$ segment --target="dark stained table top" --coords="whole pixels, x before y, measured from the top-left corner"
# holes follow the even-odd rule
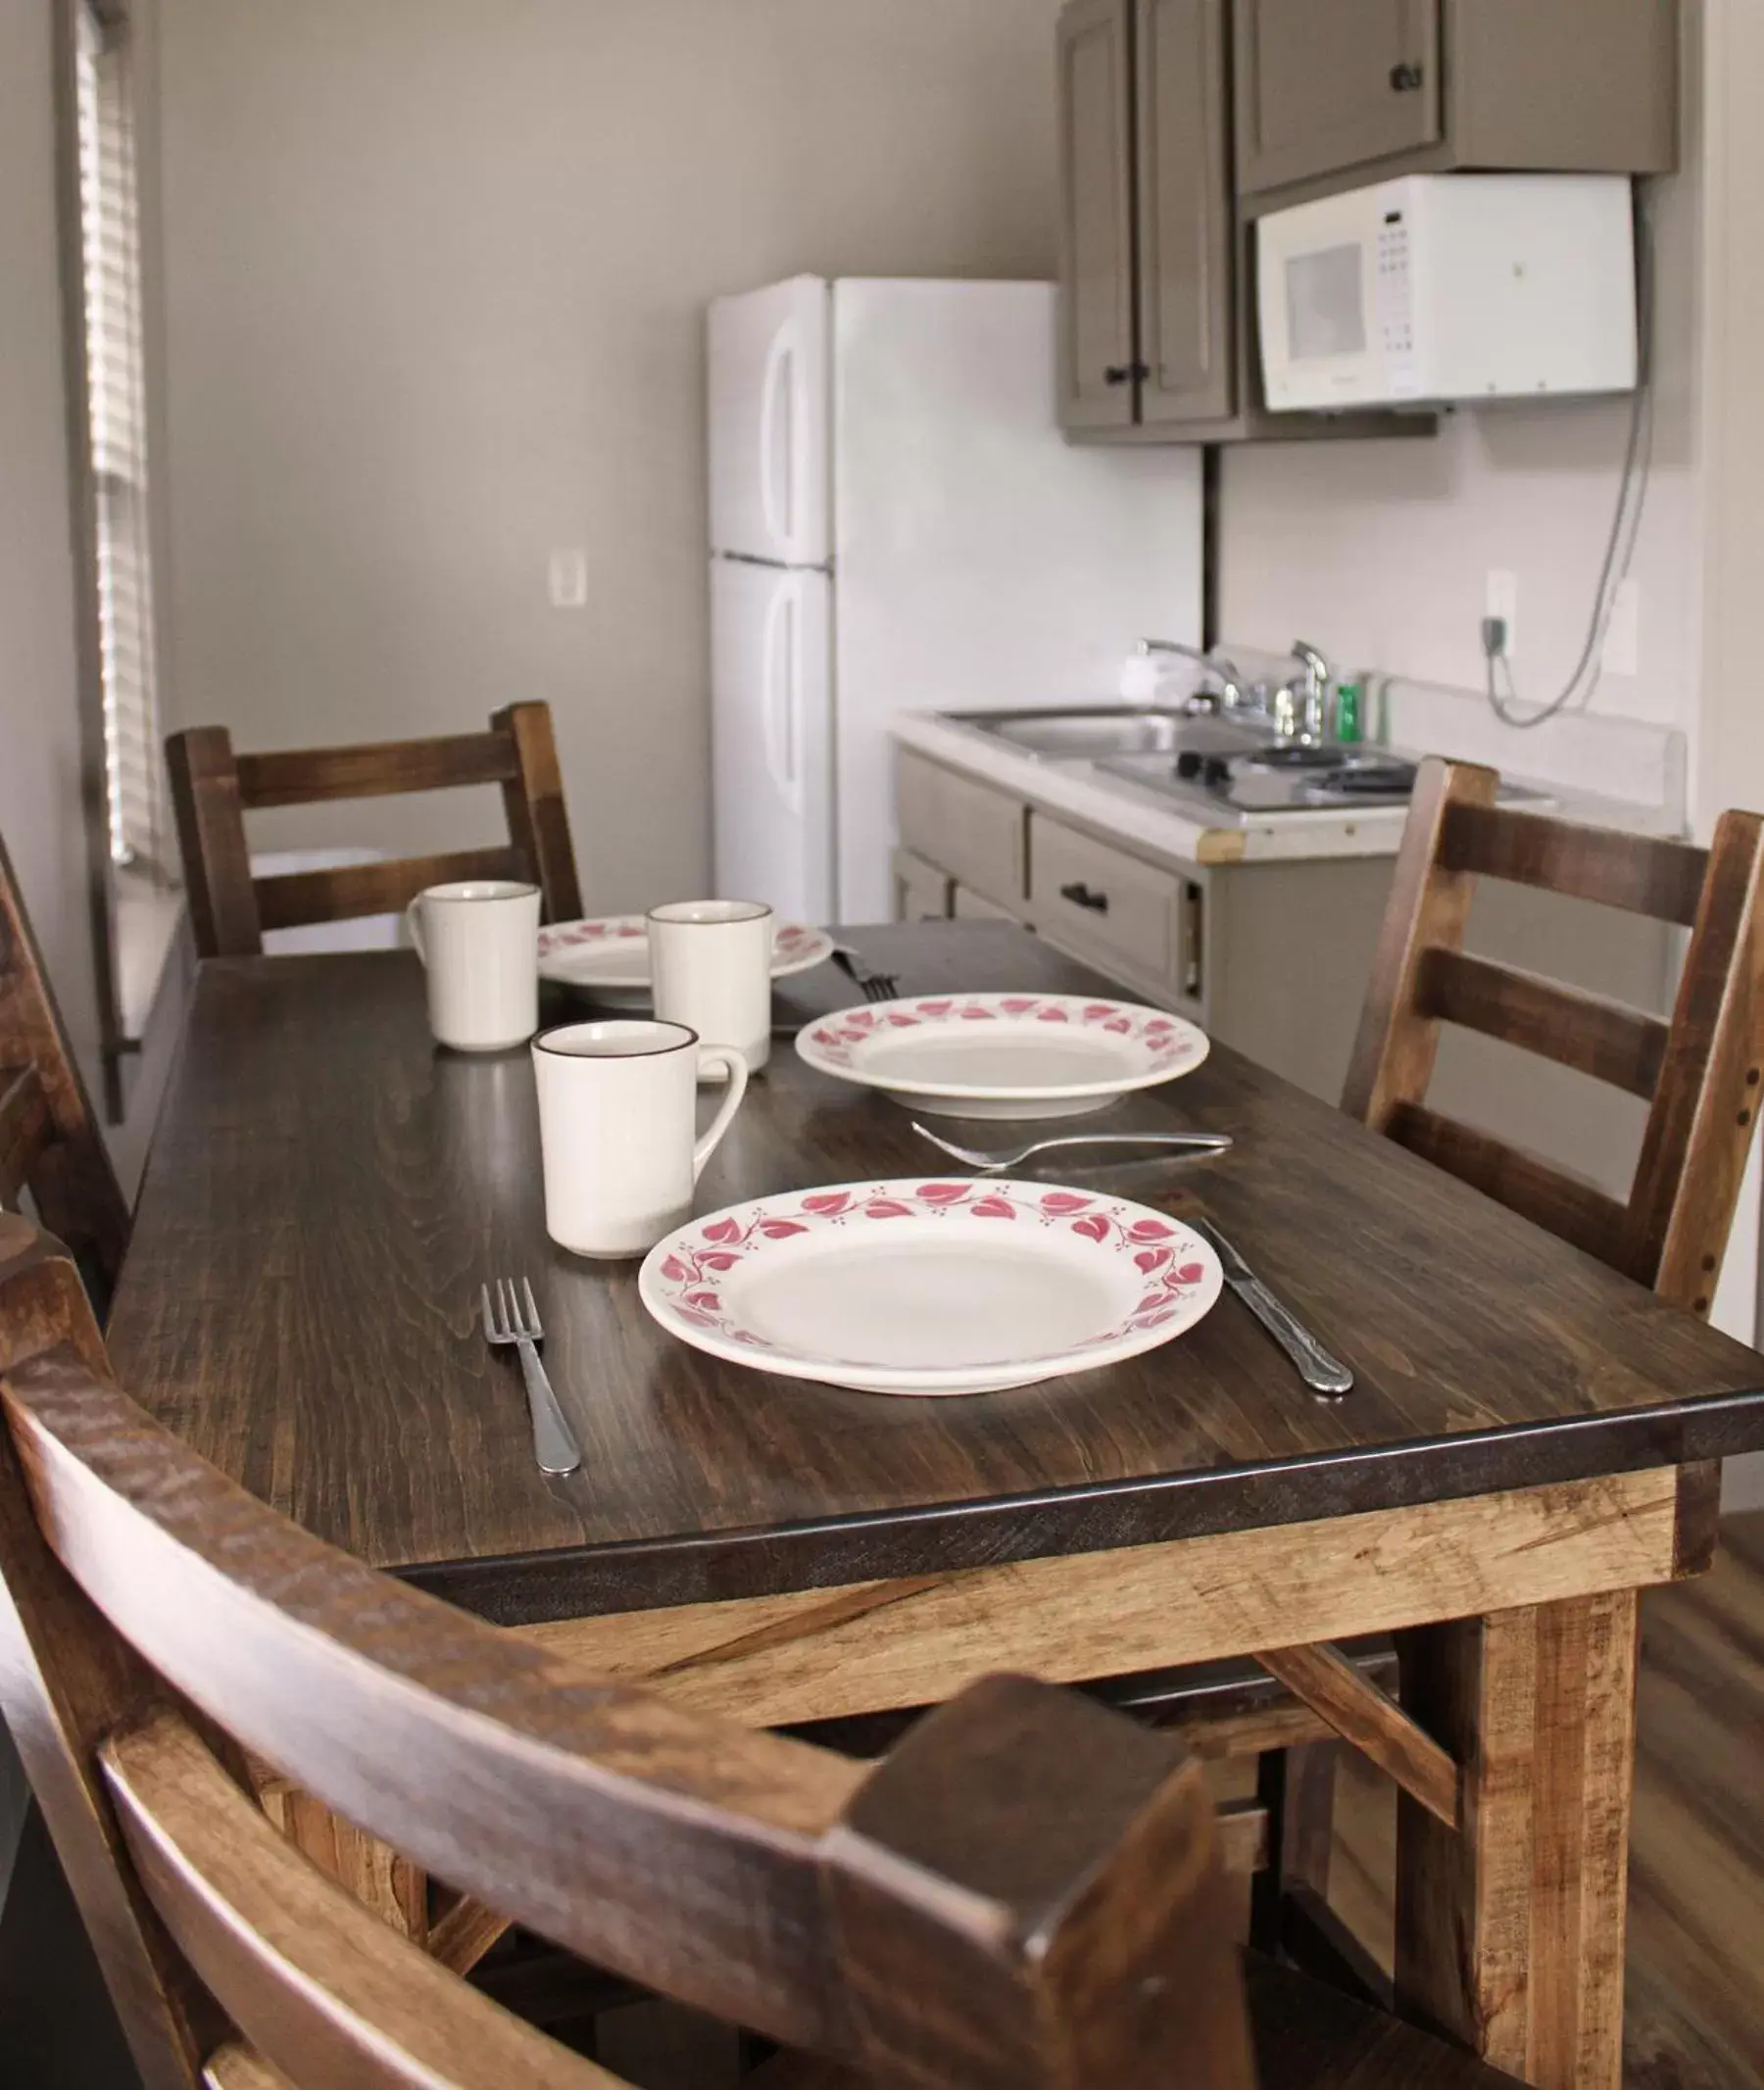
[[[662,1336],[638,1303],[636,1266],[580,1263],[546,1239],[528,1055],[458,1057],[431,1046],[414,956],[362,953],[205,963],[154,1145],[109,1335],[118,1376],[153,1412],[248,1487],[324,1536],[507,1623],[923,1572],[1306,1519],[1722,1455],[1764,1443],[1764,1360],[1223,1047],[1196,1074],[1124,1102],[1099,1123],[1224,1130],[1237,1143],[1220,1161],[1061,1171],[1069,1179],[1152,1202],[1194,1197],[1359,1377],[1349,1399],[1323,1406],[1230,1294],[1187,1337],[1129,1364],[1009,1392],[925,1402],[831,1389],[715,1361]],[[830,1181],[942,1174],[897,1105],[808,1070],[782,1040],[701,1184],[699,1209]],[[952,988],[1099,992],[1106,983],[1015,927],[936,923],[858,932],[860,948],[913,993]],[[489,1352],[474,1322],[481,1279],[528,1273],[545,1313],[548,1369],[586,1454],[576,1476],[549,1481],[536,1470],[513,1354]],[[825,966],[779,986],[781,1020],[852,1001],[845,977]]]

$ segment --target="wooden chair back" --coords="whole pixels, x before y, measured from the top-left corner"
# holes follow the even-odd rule
[[[1764,819],[1736,810],[1722,815],[1709,848],[1588,827],[1497,805],[1494,770],[1433,758],[1421,765],[1343,1101],[1348,1112],[1677,1303],[1705,1315],[1713,1295],[1760,1102],[1764,1058],[1764,921],[1760,909]],[[1455,1024],[1537,1053],[1641,1097],[1650,1108],[1626,1202],[1427,1106],[1442,1023]],[[1461,947],[1477,880],[1483,876],[1574,897],[1687,928],[1690,933],[1671,1021],[1466,953]]]
[[[26,1190],[45,1225],[74,1248],[106,1304],[119,1273],[129,1231],[129,1214],[96,1120],[4,847],[0,841],[0,1208],[16,1206]]]
[[[522,879],[540,886],[544,920],[557,921],[580,917],[582,906],[549,707],[544,703],[521,703],[499,709],[484,733],[335,748],[236,754],[225,727],[196,727],[169,736],[167,753],[190,914],[199,956],[260,954],[264,931],[400,911],[428,885],[466,879]],[[243,815],[252,810],[350,799],[393,796],[478,785],[500,786],[511,837],[505,846],[261,878],[252,875]]]
[[[246,1751],[429,1872],[602,1967],[883,2083],[970,2090],[1165,2090],[1174,2066],[1206,2090],[1247,2090],[1250,2077],[1235,1952],[1219,1905],[1212,1806],[1198,1765],[1171,1739],[1054,1686],[995,1677],[931,1714],[874,1767],[677,1709],[654,1693],[606,1682],[339,1553],[276,1515],[158,1427],[110,1381],[99,1337],[65,1251],[25,1221],[0,1219],[0,1694],[122,2009],[148,2090],[225,2084],[610,2087],[613,2079],[505,2013],[321,1875],[270,1826],[239,1772]]]

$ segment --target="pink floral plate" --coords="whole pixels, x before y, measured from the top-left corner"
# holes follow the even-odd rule
[[[1036,1119],[1069,1116],[1104,1108],[1120,1095],[1192,1073],[1206,1057],[1209,1040],[1196,1025],[1164,1011],[1139,1004],[1067,996],[966,994],[902,999],[845,1009],[805,1026],[795,1044],[808,1064],[835,1077],[878,1089],[920,1111],[967,1117]]]
[[[556,923],[539,931],[539,977],[612,994],[647,996],[651,985],[646,918],[642,914]],[[827,959],[833,948],[833,939],[824,930],[804,924],[780,924],[775,932],[771,972],[774,979],[802,972]]]
[[[777,1374],[870,1391],[916,1395],[975,1393],[1028,1385],[1134,1357],[1183,1334],[1210,1309],[1222,1288],[1220,1263],[1208,1244],[1180,1222],[1136,1202],[1038,1182],[988,1180],[907,1180],[830,1187],[770,1197],[696,1220],[652,1248],[639,1273],[642,1303],[664,1330],[713,1355]]]

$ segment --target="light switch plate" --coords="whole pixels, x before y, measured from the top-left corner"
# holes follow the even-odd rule
[[[587,602],[587,571],[585,551],[579,547],[552,549],[548,563],[549,597],[552,607],[560,608],[583,608]]]

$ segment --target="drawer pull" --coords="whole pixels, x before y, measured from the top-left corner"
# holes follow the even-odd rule
[[[1059,886],[1059,896],[1074,904],[1085,909],[1104,914],[1108,911],[1109,901],[1107,893],[1095,893],[1081,880]]]
[[[1395,92],[1417,92],[1424,85],[1425,73],[1421,65],[1410,63],[1402,63],[1393,67],[1390,75],[1390,85]]]

